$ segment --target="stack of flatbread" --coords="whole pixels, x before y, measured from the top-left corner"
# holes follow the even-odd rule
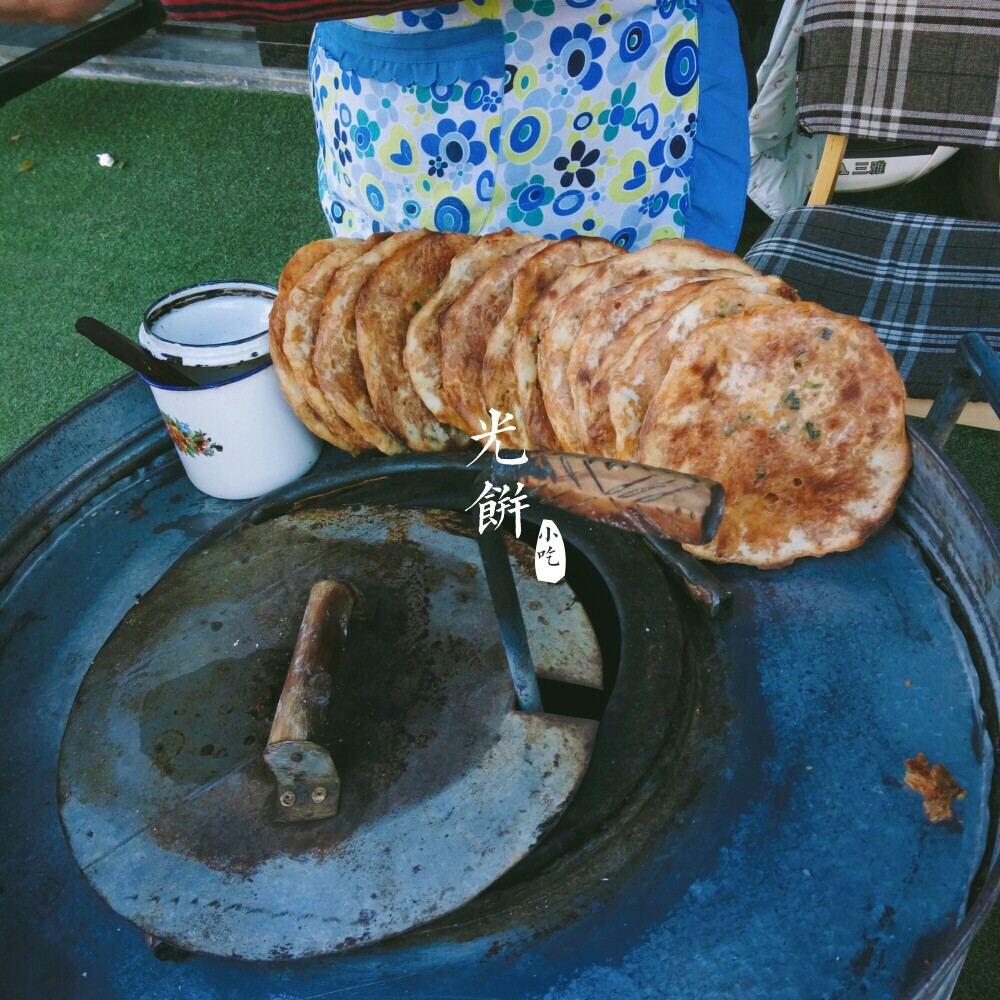
[[[857,546],[889,518],[910,466],[904,422],[905,389],[891,359],[869,326],[805,302],[780,279],[760,275],[738,257],[691,240],[666,240],[630,254],[605,239],[582,237],[553,241],[507,230],[477,237],[421,231],[316,241],[298,250],[283,270],[271,318],[271,355],[289,403],[316,435],[353,454],[370,447],[387,454],[460,448],[491,427],[491,409],[504,419],[500,446],[594,454],[689,472],[719,480],[726,489],[726,511],[714,541],[692,550],[702,558],[768,567]]]

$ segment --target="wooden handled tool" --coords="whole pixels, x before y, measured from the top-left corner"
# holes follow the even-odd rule
[[[319,581],[311,589],[289,669],[276,709],[264,758],[277,779],[277,819],[288,823],[336,815],[339,803],[340,779],[328,749],[320,743],[329,707],[333,673],[340,659],[350,619],[366,617],[363,596],[350,584],[334,581]]]
[[[526,463],[507,464],[520,453],[504,450],[493,461],[491,482],[513,486],[520,482],[530,495],[556,507],[588,518],[633,532],[694,545],[704,544],[712,539],[722,516],[724,491],[720,483],[701,477],[612,459],[555,452],[528,452]]]

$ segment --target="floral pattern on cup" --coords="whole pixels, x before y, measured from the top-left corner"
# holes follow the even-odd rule
[[[175,446],[182,454],[194,457],[199,455],[210,457],[223,450],[222,446],[212,441],[210,437],[200,430],[194,430],[186,423],[166,414],[161,414],[169,435]]]

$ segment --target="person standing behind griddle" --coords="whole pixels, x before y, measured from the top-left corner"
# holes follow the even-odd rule
[[[605,237],[629,249],[668,237],[689,236],[726,249],[735,247],[742,219],[749,168],[747,77],[731,0],[615,0],[473,0],[409,10],[405,0],[304,3],[279,0],[165,0],[167,15],[193,20],[290,21],[329,17],[316,25],[309,55],[309,76],[318,142],[318,181],[322,207],[334,236],[355,236],[414,228],[480,233],[511,227],[556,239],[577,234]],[[54,8],[99,10],[100,0],[29,0],[55,20]],[[13,0],[0,0],[0,17],[11,6]]]

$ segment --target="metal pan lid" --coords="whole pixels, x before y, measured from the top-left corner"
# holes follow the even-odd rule
[[[196,367],[224,367],[269,356],[268,317],[277,292],[274,287],[259,282],[225,280],[194,285],[169,293],[149,307],[139,328],[139,343],[157,357]]]

